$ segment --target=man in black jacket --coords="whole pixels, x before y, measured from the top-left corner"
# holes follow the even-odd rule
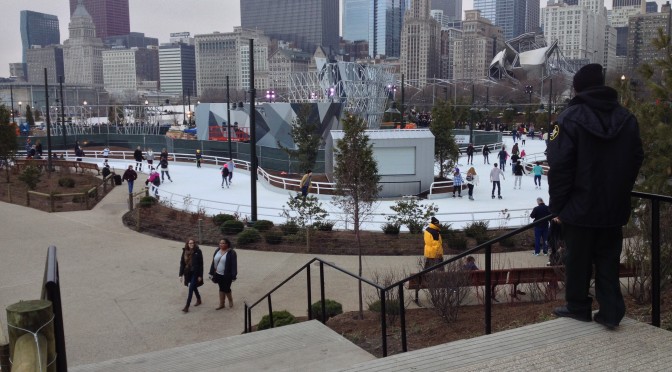
[[[535,246],[534,255],[538,256],[542,250],[544,255],[548,255],[548,243],[549,221],[537,224],[534,228]],[[548,206],[546,206],[542,198],[538,196],[537,201],[537,205],[531,212],[530,216],[535,222],[551,214],[549,210]]]
[[[600,308],[593,320],[613,330],[625,315],[625,307],[620,287],[619,266],[622,247],[622,226],[627,223],[630,213],[630,194],[643,160],[643,152],[637,119],[626,109],[619,105],[616,91],[604,85],[601,64],[589,64],[580,69],[574,77],[573,83],[576,94],[565,111],[561,113],[549,136],[548,146],[550,210],[556,216],[555,221],[561,223],[566,246],[566,306],[553,309],[556,315],[591,322],[592,297],[588,296],[593,265],[595,265],[595,294]]]

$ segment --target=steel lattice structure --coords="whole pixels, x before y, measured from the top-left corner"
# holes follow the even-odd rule
[[[341,102],[345,104],[344,109],[349,112],[359,115],[367,121],[369,128],[379,128],[382,117],[387,105],[389,94],[388,86],[395,83],[392,67],[385,65],[364,65],[352,62],[337,62],[333,63],[325,63],[315,72],[294,73],[290,75],[289,90],[289,102],[296,103],[329,102]]]

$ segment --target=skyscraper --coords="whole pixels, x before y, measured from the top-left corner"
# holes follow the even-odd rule
[[[409,9],[405,14],[402,34],[401,47],[401,72],[405,74],[406,79],[412,84],[421,87],[425,86],[429,79],[439,76],[440,72],[440,48],[441,44],[440,25],[430,14],[429,0],[413,0]]]
[[[462,0],[431,0],[431,10],[442,10],[444,18],[445,18],[449,21],[462,20]]]
[[[26,51],[33,46],[39,46],[41,47],[60,44],[60,34],[58,16],[26,10],[20,11],[20,28],[22,43],[22,61],[26,64]]]
[[[313,53],[318,45],[330,48],[337,48],[339,44],[339,1],[330,0],[240,0],[241,18],[241,26],[245,29],[257,29],[261,31],[267,36],[273,39],[293,42],[300,48],[309,53]]]
[[[87,11],[91,16],[96,29],[96,36],[102,39],[112,36],[123,35],[128,35],[130,31],[129,0],[69,0],[71,17],[77,8],[77,3],[82,1]]]
[[[453,79],[480,79],[486,77],[491,62],[496,53],[504,48],[504,42],[501,28],[492,24],[488,19],[481,17],[479,10],[467,10],[465,13],[461,38],[456,38],[453,43],[453,50],[454,56],[453,63],[454,67],[453,74]]]
[[[178,95],[183,94],[189,90],[195,95],[197,91],[196,86],[196,68],[195,49],[192,38],[192,45],[180,42],[159,46],[159,62],[161,90],[166,93]]]
[[[402,24],[407,2],[406,0],[385,0],[381,1],[359,0],[344,0],[343,7],[343,38],[350,41],[361,40],[367,40],[369,47],[369,56],[374,57],[379,56],[400,57]]]
[[[518,36],[526,32],[534,31],[538,28],[539,20],[539,0],[474,0],[474,9],[481,10],[481,16],[489,20],[497,26],[501,27],[504,34],[504,39],[510,39]]]
[[[72,15],[69,26],[69,39],[63,42],[63,48],[65,79],[66,83],[71,84],[76,84],[103,87],[103,67],[102,52],[104,48],[102,40],[96,37],[96,31],[92,18],[83,5],[81,1]]]

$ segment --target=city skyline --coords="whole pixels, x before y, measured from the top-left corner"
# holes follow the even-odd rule
[[[168,42],[170,32],[189,31],[191,35],[217,32],[232,32],[234,26],[240,26],[240,6],[239,1],[231,1],[224,3],[219,0],[200,0],[196,2],[190,2],[187,7],[183,1],[173,0],[150,0],[148,1],[130,1],[130,23],[132,32],[143,32],[146,36],[158,38],[160,43]],[[20,10],[28,10],[55,15],[59,18],[60,30],[67,30],[70,19],[69,0],[35,0],[29,3],[25,2],[10,2],[4,5],[5,15],[5,31],[0,36],[0,77],[9,77],[9,63],[22,62],[22,48],[20,32]],[[462,11],[473,9],[473,0],[464,0]],[[609,10],[613,0],[605,0],[605,4]],[[65,40],[67,33],[61,33],[61,43]],[[546,6],[546,0],[541,0],[541,7]],[[659,7],[666,1],[657,0]]]

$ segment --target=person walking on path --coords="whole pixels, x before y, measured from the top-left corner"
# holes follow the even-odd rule
[[[136,150],[134,152],[135,166],[135,170],[139,172],[142,172],[143,160],[143,153],[140,146],[137,146]]]
[[[504,173],[499,167],[498,169],[497,163],[494,163],[494,165],[490,173],[490,180],[492,183],[492,199],[496,198],[495,197],[495,188],[497,188],[497,192],[499,200],[500,199],[502,199],[501,192],[500,178],[505,179]]]
[[[302,195],[302,196],[305,200],[306,197],[312,182],[312,172],[311,170],[307,170],[302,178],[300,182],[300,187]]]
[[[223,167],[220,168],[221,174],[222,179],[221,188],[224,188],[225,183],[226,185],[226,187],[229,188],[229,178],[230,172],[228,166],[229,165],[225,163]]]
[[[235,164],[232,158],[231,157],[227,163],[229,173],[228,176],[228,184],[231,185],[232,181],[233,172],[235,168]]]
[[[535,189],[541,189],[541,178],[544,172],[540,161],[536,162],[533,168],[532,167],[532,172],[534,176],[534,179]]]
[[[523,174],[527,174],[526,173],[522,164],[520,160],[519,160],[513,165],[514,175],[514,189],[519,188],[517,189],[521,189],[522,179]]]
[[[188,312],[194,293],[196,297],[196,302],[194,306],[198,306],[202,304],[201,296],[197,288],[203,285],[203,257],[202,252],[196,243],[195,240],[190,238],[186,242],[181,255],[179,271],[179,276],[180,278],[188,288],[188,295],[186,304],[182,311],[186,313]]]
[[[219,287],[219,298],[220,302],[216,310],[222,309],[226,307],[225,302],[228,297],[229,308],[233,307],[231,286],[233,281],[235,281],[237,277],[237,256],[235,250],[232,248],[229,240],[224,238],[219,241],[219,248],[215,251],[209,273],[210,277]]]
[[[506,162],[509,156],[504,145],[502,148],[498,153],[498,157],[500,164],[500,169],[505,172],[505,168]]]
[[[472,143],[469,143],[468,147],[466,148],[467,160],[467,164],[473,165],[473,161],[474,147]]]
[[[159,163],[159,168],[161,172],[161,181],[165,183],[165,177],[166,177],[172,182],[173,182],[171,177],[170,177],[167,157],[165,158],[161,157],[161,159]]]
[[[469,199],[474,201],[473,195],[473,191],[475,186],[477,186],[479,182],[477,173],[476,172],[474,167],[471,167],[467,172],[466,177],[465,179],[467,184],[468,190]]]
[[[424,240],[424,260],[425,258],[424,267],[425,269],[443,262],[443,249],[442,238],[440,232],[440,221],[435,217],[431,217],[431,221],[427,228],[425,229],[423,234]]]
[[[197,168],[201,168],[201,164],[202,156],[200,149],[198,149],[197,148],[195,158],[196,156],[196,162]]]
[[[631,212],[631,192],[643,161],[643,150],[637,118],[619,104],[617,91],[604,85],[603,70],[601,64],[587,64],[574,75],[573,84],[576,95],[570,101],[567,108],[560,114],[548,137],[548,175],[550,202],[549,207],[557,222],[562,224],[562,232],[566,247],[565,254],[566,281],[565,294],[566,305],[554,309],[554,314],[561,317],[569,317],[583,321],[591,321],[592,299],[589,291],[594,265],[595,271],[595,296],[599,305],[599,310],[592,319],[609,329],[615,329],[625,315],[625,307],[619,277],[619,267],[623,244],[622,227],[628,222]]]
[[[548,256],[548,242],[549,222],[547,221],[535,225],[534,229],[535,247],[533,254],[537,257],[543,250],[543,255]],[[537,206],[531,211],[530,217],[535,222],[551,214],[549,208],[544,203],[543,198],[539,197],[537,199]]]
[[[484,160],[484,164],[490,164],[489,161],[489,157],[490,149],[488,145],[484,145],[482,151]]]
[[[452,197],[455,198],[456,196],[456,191],[460,198],[462,197],[461,193],[462,187],[464,180],[461,175],[459,168],[455,168],[455,170],[453,174],[453,193]]]
[[[128,185],[128,190],[130,195],[133,191],[133,188],[134,182],[137,178],[137,174],[133,169],[133,165],[129,164],[128,168],[124,173],[122,177],[122,179],[126,181]]]

